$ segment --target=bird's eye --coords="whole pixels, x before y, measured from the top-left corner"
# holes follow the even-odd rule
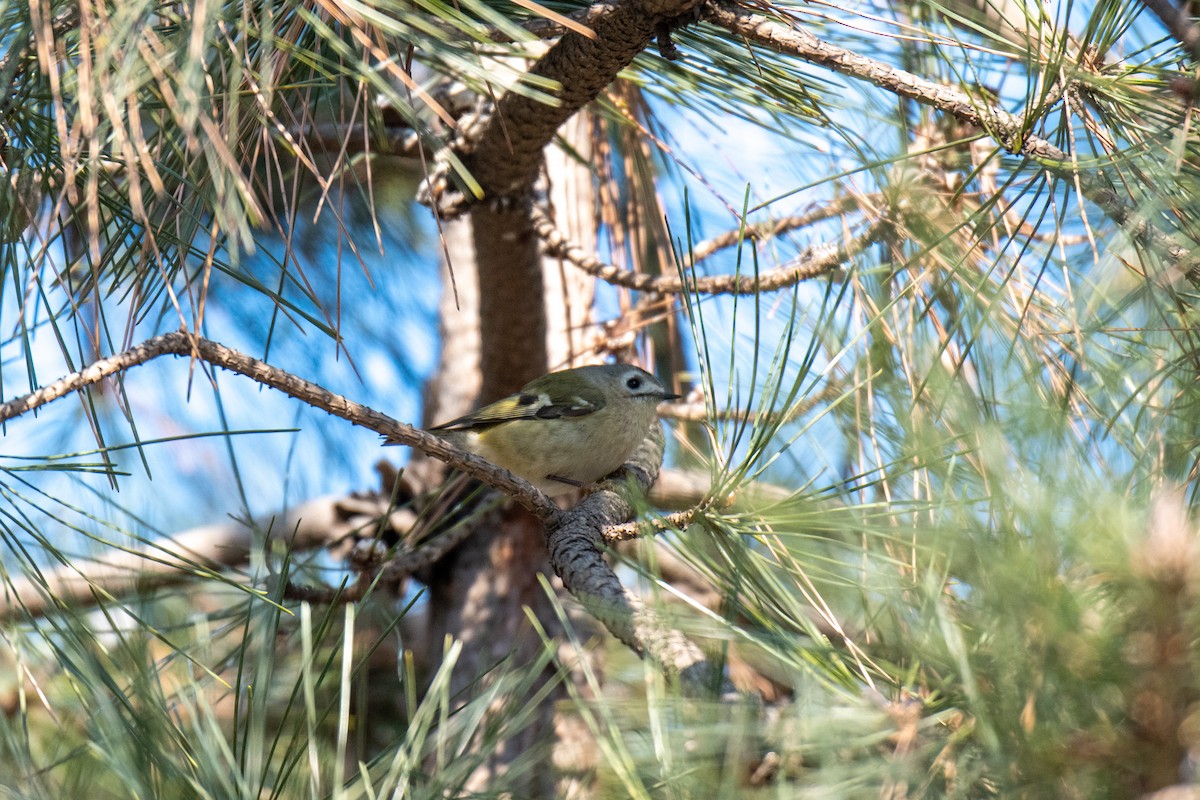
[[[626,386],[631,390],[635,391],[642,387],[643,382],[640,377],[635,376],[629,378],[626,382]]]

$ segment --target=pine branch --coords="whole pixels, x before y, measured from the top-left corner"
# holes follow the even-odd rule
[[[718,235],[695,245],[690,253],[694,263],[698,263],[727,248],[738,245],[744,241],[763,242],[777,236],[815,224],[860,208],[864,202],[864,198],[852,195],[845,195],[811,209],[806,213],[788,216],[762,224],[750,225]],[[875,195],[870,199],[878,200],[879,196]]]
[[[721,679],[699,648],[679,632],[671,628],[622,584],[604,557],[600,546],[602,530],[631,518],[636,512],[629,495],[641,496],[654,483],[662,461],[665,439],[656,422],[639,449],[625,466],[621,477],[605,481],[578,505],[547,525],[547,544],[552,565],[566,588],[618,639],[640,655],[648,656],[660,664],[667,675],[678,678],[693,691],[711,691],[722,686]]]
[[[748,295],[785,289],[800,282],[836,272],[855,255],[880,238],[889,227],[882,221],[874,222],[859,236],[849,242],[825,242],[810,246],[788,265],[755,275],[725,275],[693,278],[686,281],[676,276],[658,276],[627,271],[601,261],[597,256],[571,243],[556,227],[544,211],[534,208],[534,230],[544,242],[549,253],[563,259],[597,278],[613,285],[633,290],[661,294],[679,294],[686,292],[705,294],[737,294]]]
[[[250,378],[259,383],[276,389],[309,405],[385,436],[388,444],[400,444],[416,448],[506,493],[541,520],[555,519],[561,512],[545,495],[526,481],[479,457],[462,450],[434,435],[331,392],[316,384],[209,340],[179,331],[150,339],[124,352],[97,361],[84,369],[0,406],[0,424],[114,375],[163,355],[189,356]]]
[[[603,529],[602,534],[604,543],[610,546],[626,541],[643,538],[648,535],[661,533],[672,530],[684,530],[690,526],[700,512],[699,507],[687,510],[668,514],[661,518],[651,520],[641,523],[637,521],[606,525]]]
[[[1047,140],[1032,133],[1028,121],[958,87],[935,83],[914,74],[823,41],[794,21],[784,24],[745,9],[725,0],[710,0],[705,7],[705,20],[747,40],[825,67],[844,75],[869,82],[897,95],[937,109],[967,123],[981,127],[1009,152],[1025,155],[1053,174],[1075,183],[1082,194],[1125,230],[1133,241],[1162,257],[1195,285],[1200,285],[1200,265],[1173,236],[1152,224],[1121,198],[1102,171],[1080,171],[1070,155]]]
[[[611,6],[608,12],[591,21],[592,38],[568,31],[529,71],[530,77],[540,83],[558,84],[557,105],[548,105],[537,99],[513,92],[504,95],[489,116],[461,128],[459,141],[453,146],[483,198],[503,198],[523,195],[535,181],[544,149],[566,121],[588,103],[594,100],[654,38],[661,24],[692,12],[701,0],[625,0]],[[429,201],[444,216],[451,216],[464,210],[465,199],[448,192],[445,170],[430,177],[425,189]]]
[[[895,94],[936,108],[971,124],[985,128],[1010,152],[1023,154],[1040,161],[1070,163],[1070,157],[1055,145],[1028,132],[1023,118],[991,105],[981,97],[973,97],[959,87],[935,83],[914,74],[823,41],[795,22],[785,24],[727,2],[715,0],[705,7],[705,19],[749,41],[830,69],[835,72],[872,83]]]
[[[191,578],[245,566],[254,548],[263,546],[256,532],[265,531],[267,540],[285,545],[293,552],[328,547],[348,537],[365,537],[382,523],[397,533],[412,527],[411,514],[390,507],[389,498],[379,495],[371,497],[319,498],[302,503],[271,518],[248,523],[234,522],[201,526],[145,543],[138,548],[116,549],[96,559],[40,569],[33,577],[11,576],[0,593],[0,619],[11,619],[20,613],[34,618],[62,606],[82,607],[128,593],[178,584]]]
[[[163,355],[189,356],[242,375],[388,438],[388,442],[410,445],[508,494],[546,524],[551,564],[569,589],[620,639],[640,654],[650,654],[670,673],[698,686],[714,686],[711,668],[700,651],[676,631],[668,629],[622,586],[598,548],[603,528],[629,520],[636,512],[627,496],[626,476],[631,476],[643,494],[655,480],[661,465],[665,440],[657,424],[618,478],[608,480],[574,509],[564,513],[528,482],[429,433],[400,422],[303,379],[207,339],[181,331],[158,336],[0,406],[0,422],[4,422]],[[67,579],[81,581],[71,595],[78,598],[108,591],[104,585],[128,580],[134,564],[152,556],[149,551],[124,552],[101,564],[90,577],[76,570],[56,576],[54,583],[43,576],[39,582],[53,593],[67,585]],[[171,556],[162,561],[157,580],[167,581],[165,574],[220,562],[208,538],[186,543],[182,552],[196,553],[199,559],[182,558],[175,552],[150,545]],[[439,556],[458,539],[435,540],[389,569],[390,576],[427,564],[432,553]],[[304,587],[289,587],[295,597],[353,598],[370,583],[362,580],[354,587],[314,592]],[[15,611],[12,601],[2,608],[5,613]],[[242,559],[243,552],[224,554]]]

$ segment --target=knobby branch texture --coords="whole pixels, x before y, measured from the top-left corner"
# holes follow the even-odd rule
[[[643,538],[649,533],[654,534],[670,530],[683,530],[687,528],[695,521],[699,512],[698,508],[684,511],[671,513],[666,515],[660,519],[651,520],[644,523],[632,522],[606,525],[602,530],[602,540],[605,545],[613,546],[626,541]]]
[[[661,294],[679,294],[685,292],[704,294],[729,294],[750,295],[784,289],[800,282],[836,272],[858,253],[881,237],[887,227],[882,221],[871,223],[863,233],[847,242],[824,242],[810,246],[789,264],[754,275],[726,275],[690,278],[686,281],[677,276],[634,273],[604,262],[593,253],[570,242],[544,211],[534,208],[534,229],[550,254],[563,259],[593,276],[610,284],[633,290]]]
[[[788,216],[763,224],[747,225],[743,228],[728,231],[696,244],[692,249],[691,258],[697,263],[708,258],[718,252],[748,240],[760,242],[860,209],[865,205],[878,206],[881,197],[877,195],[845,195],[813,207],[801,214]]]
[[[871,83],[895,94],[934,108],[983,129],[1010,152],[1027,156],[1055,175],[1076,183],[1081,193],[1124,229],[1135,242],[1158,255],[1188,278],[1194,284],[1200,285],[1200,266],[1185,246],[1141,216],[1123,199],[1103,172],[1079,170],[1070,155],[1047,140],[1034,134],[1028,121],[958,87],[936,83],[906,71],[826,42],[790,19],[786,24],[723,0],[709,0],[704,9],[704,19],[746,40],[827,68],[838,73]]]
[[[530,76],[555,82],[561,87],[555,94],[557,104],[552,105],[512,91],[503,96],[481,125],[464,126],[463,139],[455,146],[467,171],[481,188],[484,198],[510,197],[525,194],[536,178],[544,150],[567,120],[604,91],[616,77],[652,40],[662,24],[695,11],[703,0],[626,0],[605,7],[606,13],[587,19],[594,36],[567,31],[529,71]],[[431,203],[447,216],[462,209],[438,202],[443,181],[435,175],[429,189]]]
[[[97,361],[84,369],[0,406],[1,423],[114,375],[163,355],[188,356],[245,376],[340,418],[385,436],[388,444],[400,444],[416,448],[506,493],[543,521],[555,519],[561,512],[545,495],[526,481],[479,457],[462,450],[434,435],[331,392],[320,386],[212,341],[180,330],[150,339],[126,351]]]
[[[578,505],[547,525],[547,544],[552,565],[566,588],[619,640],[636,652],[657,662],[668,676],[678,678],[683,686],[697,692],[722,688],[721,677],[699,648],[643,604],[639,598],[624,587],[603,556],[601,531],[633,517],[637,512],[630,498],[642,496],[656,480],[662,461],[666,438],[656,422],[644,441],[618,477],[602,483]]]

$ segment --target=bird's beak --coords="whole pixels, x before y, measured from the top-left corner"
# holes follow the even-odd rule
[[[682,399],[683,395],[671,393],[663,393],[660,397],[661,401],[675,400]]]

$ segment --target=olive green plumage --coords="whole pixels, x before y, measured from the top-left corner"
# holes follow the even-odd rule
[[[551,373],[535,379],[518,392],[467,415],[432,428],[432,432],[520,476],[548,494],[559,494],[593,483],[621,467],[645,437],[661,401],[679,397],[668,392],[652,374],[632,365],[617,364],[582,367]]]

